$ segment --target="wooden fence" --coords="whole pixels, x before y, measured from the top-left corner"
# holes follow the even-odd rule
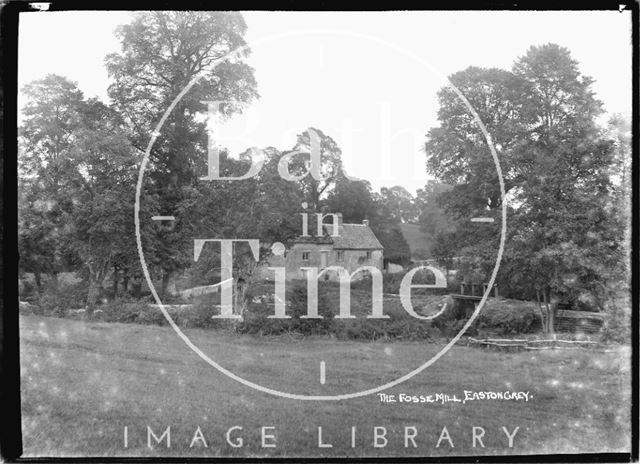
[[[589,340],[574,340],[552,339],[495,339],[491,338],[483,339],[477,339],[469,336],[466,340],[467,346],[472,346],[491,349],[506,351],[537,350],[571,350],[589,348],[597,348],[601,345],[598,342]]]

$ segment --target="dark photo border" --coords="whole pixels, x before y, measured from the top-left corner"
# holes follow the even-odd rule
[[[631,453],[528,455],[403,458],[213,458],[177,458],[173,457],[133,458],[122,457],[48,458],[22,458],[18,293],[17,194],[17,98],[18,30],[20,14],[38,10],[36,4],[16,1],[0,4],[0,20],[2,87],[2,148],[3,156],[1,165],[3,193],[0,202],[3,217],[2,228],[2,257],[0,265],[2,301],[0,307],[2,322],[0,327],[1,349],[0,380],[0,452],[4,461],[17,463],[74,462],[174,463],[183,462],[429,462],[626,462],[638,460],[638,310],[640,306],[638,291],[639,283],[638,255],[639,167],[639,67],[638,52],[640,37],[638,33],[639,17],[639,4],[628,0],[606,1],[588,3],[573,1],[537,1],[431,2],[420,5],[408,1],[359,4],[333,0],[322,0],[303,4],[309,10],[392,10],[415,9],[417,5],[422,10],[617,10],[623,8],[632,12],[633,73],[632,142],[632,203],[633,207],[632,226],[632,356]],[[217,10],[301,10],[301,3],[290,0],[275,2],[238,0],[233,2],[226,0],[214,2],[183,0],[179,2],[162,1],[153,3],[101,1],[91,2],[55,1],[47,2],[49,11],[90,10],[207,10],[213,7]]]

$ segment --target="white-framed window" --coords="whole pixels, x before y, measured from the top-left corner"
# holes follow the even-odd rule
[[[310,252],[308,251],[303,251],[302,254],[302,261],[309,261],[310,257]]]
[[[366,254],[366,258],[367,260],[371,260],[372,256],[372,252],[371,251],[367,251]]]
[[[344,260],[344,251],[337,251],[336,254],[336,261],[339,262],[343,262]]]

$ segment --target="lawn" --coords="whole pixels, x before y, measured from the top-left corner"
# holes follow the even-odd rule
[[[497,353],[457,345],[432,366],[405,383],[385,391],[390,395],[428,395],[439,393],[464,398],[464,391],[528,391],[529,401],[483,400],[444,403],[383,403],[377,394],[350,400],[317,402],[285,399],[258,392],[219,373],[195,355],[169,327],[83,321],[22,315],[20,319],[23,432],[25,456],[327,456],[415,456],[584,452],[628,452],[630,448],[630,350],[624,346],[609,352],[586,350]],[[339,341],[330,338],[250,337],[192,328],[186,333],[199,348],[236,374],[267,387],[303,394],[337,394],[367,389],[394,379],[414,368],[439,351],[443,344]],[[147,425],[158,437],[170,426],[171,448],[165,442],[147,448]],[[326,384],[320,384],[320,362],[326,363]],[[504,426],[509,434],[519,427],[510,449]],[[473,428],[484,437],[473,448]],[[445,426],[450,437],[435,447]],[[318,447],[318,427],[322,427],[322,443],[333,447]],[[190,447],[199,427],[203,436]],[[374,427],[386,440],[379,437],[375,448]],[[232,447],[224,437],[229,430],[230,441],[242,447]],[[261,447],[263,433],[265,444],[276,444],[273,448]],[[127,448],[124,443],[124,426],[127,430]],[[356,429],[352,447],[352,427]]]

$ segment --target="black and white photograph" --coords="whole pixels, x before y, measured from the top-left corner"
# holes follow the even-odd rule
[[[16,147],[16,167],[17,205],[15,276],[4,263],[5,280],[15,281],[17,303],[2,310],[16,313],[21,458],[284,458],[479,459],[576,455],[613,461],[633,459],[634,388],[632,301],[632,185],[637,171],[632,154],[634,57],[632,30],[638,5],[616,4],[601,10],[222,11],[210,10],[55,11],[55,3],[34,3],[20,12],[17,30]]]

